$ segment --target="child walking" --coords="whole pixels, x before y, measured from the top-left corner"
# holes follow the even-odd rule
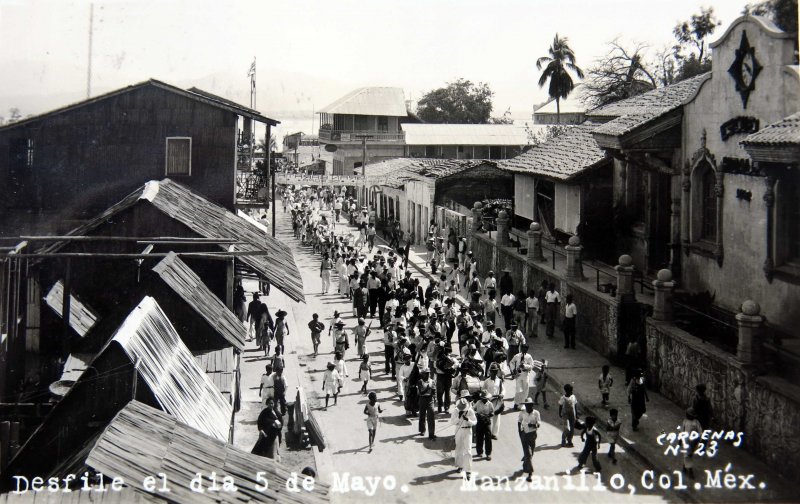
[[[362,361],[359,368],[359,378],[363,383],[361,390],[363,394],[367,394],[367,389],[369,381],[371,377],[371,365],[369,361],[369,354],[364,354],[362,357]]]
[[[609,375],[610,369],[610,365],[603,365],[601,375],[599,376],[598,383],[602,398],[602,407],[608,407],[609,403],[610,389],[613,384],[613,378]]]
[[[617,464],[617,460],[615,456],[615,446],[618,440],[621,426],[621,422],[618,418],[618,409],[612,408],[609,412],[610,416],[607,423],[606,430],[609,446],[608,458],[611,458],[613,464]]]
[[[595,417],[587,416],[584,423],[584,428],[581,434],[581,440],[585,442],[583,449],[578,457],[578,463],[577,470],[583,468],[586,464],[590,455],[596,472],[601,472],[601,467],[596,455],[600,445],[600,435],[595,426],[596,421]]]
[[[339,391],[341,387],[341,379],[335,365],[330,362],[327,365],[327,369],[324,374],[323,383],[323,390],[326,394],[325,401],[325,410],[328,406],[330,397],[332,395],[334,399],[334,405],[337,405]]]
[[[543,401],[543,405],[545,409],[549,409],[549,404],[546,397],[546,388],[548,376],[548,361],[544,360],[542,363],[541,370],[537,378],[538,383],[537,386],[533,401],[533,405],[538,405],[538,398],[541,393]]]
[[[369,443],[369,453],[373,452],[372,451],[379,419],[378,415],[383,412],[381,408],[377,403],[377,397],[375,392],[370,392],[368,396],[369,403],[365,405],[364,414],[367,415],[366,421],[367,423]]]
[[[344,358],[342,353],[337,351],[335,355],[334,365],[339,375],[338,392],[341,392],[342,387],[344,383],[344,379],[349,376]]]
[[[559,418],[563,419],[564,423],[561,443],[562,447],[573,447],[573,438],[577,417],[577,399],[573,393],[573,388],[571,384],[564,384],[564,393],[559,400]]]

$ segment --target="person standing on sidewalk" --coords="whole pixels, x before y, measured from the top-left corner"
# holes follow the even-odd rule
[[[383,340],[384,346],[385,370],[385,374],[391,374],[391,378],[394,379],[396,371],[395,352],[395,343],[397,339],[397,334],[394,329],[394,324],[390,321],[384,330]]]
[[[628,402],[631,406],[632,429],[637,432],[639,421],[646,411],[646,404],[649,400],[645,384],[645,380],[642,371],[637,369],[635,372],[635,377],[632,379],[628,388]]]
[[[692,405],[696,418],[699,422],[703,430],[709,429],[713,415],[713,410],[711,402],[706,393],[706,384],[699,384],[695,387],[696,393]]]
[[[523,466],[522,470],[528,475],[526,479],[529,483],[532,479],[533,468],[532,459],[535,448],[538,428],[540,427],[541,418],[539,412],[533,408],[533,401],[528,397],[524,402],[524,409],[518,414],[518,433],[521,441],[523,452]]]
[[[617,464],[617,460],[615,456],[615,448],[618,441],[621,426],[621,422],[618,418],[618,411],[616,408],[612,408],[609,412],[610,415],[606,426],[606,430],[609,446],[608,458],[611,458],[613,464]]]
[[[538,337],[537,330],[537,316],[539,309],[539,302],[534,290],[530,289],[527,297],[525,300],[525,304],[526,312],[524,324],[525,331],[525,335],[530,338],[531,337],[535,338]]]
[[[417,384],[417,388],[419,399],[419,420],[418,425],[420,435],[425,435],[426,431],[426,419],[427,423],[428,438],[432,440],[436,439],[435,432],[435,419],[433,406],[436,390],[436,384],[430,376],[430,370],[426,367],[422,367],[419,371],[420,378]]]
[[[537,383],[537,390],[534,396],[533,401],[534,405],[538,405],[538,399],[540,393],[543,399],[543,407],[548,410],[549,404],[547,400],[546,393],[546,388],[548,377],[548,361],[543,359],[541,369],[536,379]]]
[[[456,402],[456,406],[453,411],[451,417],[451,422],[455,427],[456,431],[454,435],[455,441],[454,461],[459,473],[465,471],[466,478],[469,479],[472,471],[472,455],[471,451],[472,437],[472,429],[478,422],[476,415],[468,399],[470,391],[464,390],[460,393],[460,397]]]
[[[486,460],[491,460],[492,446],[492,440],[497,438],[491,433],[491,425],[495,416],[494,411],[494,407],[489,400],[489,395],[484,389],[480,393],[479,399],[474,406],[477,422],[475,429],[475,435],[477,456],[482,457],[486,452]]]
[[[545,294],[546,310],[546,316],[547,320],[546,327],[546,331],[547,337],[551,339],[554,337],[555,323],[559,310],[559,306],[561,301],[560,294],[555,289],[555,284],[551,281],[548,286],[548,290]]]
[[[500,302],[501,308],[501,313],[503,317],[504,321],[504,326],[506,330],[510,329],[510,326],[513,320],[513,315],[514,305],[516,298],[511,291],[503,294]]]
[[[494,275],[494,271],[489,271],[487,277],[484,282],[483,289],[484,287],[484,295],[489,296],[492,291],[496,291],[497,287],[497,280]]]
[[[683,439],[682,443],[683,453],[683,463],[682,472],[687,473],[691,479],[695,480],[693,454],[697,445],[697,440]],[[693,432],[699,434],[703,432],[703,428],[696,416],[696,410],[691,407],[686,410],[686,418],[682,421],[681,428],[681,432],[691,435]]]
[[[565,344],[565,348],[576,349],[575,336],[576,331],[577,309],[575,303],[574,303],[572,294],[567,294],[566,299],[565,313],[562,330],[563,329]]]
[[[564,424],[563,428],[561,446],[564,447],[573,447],[573,439],[575,426],[577,418],[577,399],[573,393],[573,388],[571,384],[564,384],[564,393],[559,400],[559,418],[563,419]]]
[[[602,404],[603,407],[608,407],[610,394],[610,389],[613,384],[613,379],[610,375],[610,365],[603,365],[601,374],[598,380],[598,386],[601,392]]]

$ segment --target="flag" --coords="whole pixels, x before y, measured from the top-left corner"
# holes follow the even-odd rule
[[[251,65],[247,75],[248,75],[248,77],[254,76],[256,71],[256,61],[254,57],[254,60]]]

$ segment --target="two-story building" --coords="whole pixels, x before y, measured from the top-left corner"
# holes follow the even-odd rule
[[[0,200],[0,235],[13,236],[28,232],[62,232],[110,206],[147,181],[169,177],[180,182],[214,203],[232,211],[236,206],[238,165],[243,143],[253,143],[254,122],[264,123],[268,130],[278,122],[244,106],[195,88],[186,90],[152,79],[8,125],[0,127],[0,185],[3,196]]]
[[[321,110],[320,115],[319,142],[329,151],[333,151],[333,175],[352,175],[354,170],[365,164],[403,156],[405,151],[404,135],[399,124],[409,118],[402,88],[386,87],[365,87],[354,90]]]
[[[529,142],[526,128],[511,124],[434,124],[406,123],[401,126],[405,136],[405,156],[416,158],[465,159],[508,159],[519,155]]]

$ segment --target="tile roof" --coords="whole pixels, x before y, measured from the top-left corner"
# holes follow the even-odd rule
[[[234,247],[239,251],[267,251],[268,255],[248,256],[241,256],[236,259],[265,276],[271,283],[296,301],[304,301],[302,280],[291,250],[287,245],[269,235],[246,219],[234,214],[196,194],[184,186],[169,179],[158,181],[150,181],[85,224],[70,231],[67,235],[85,235],[107,223],[111,217],[138,204],[150,204],[166,216],[176,220],[203,237],[216,237],[236,239],[245,243]],[[58,242],[45,248],[42,252],[55,252],[65,246],[67,242]],[[228,245],[221,245],[227,251]]]
[[[401,186],[409,179],[420,177],[424,177],[436,179],[452,175],[484,163],[484,160],[449,159],[429,158],[396,158],[367,165],[365,170],[366,176],[370,178],[381,179],[379,185],[396,188]]]
[[[605,161],[609,158],[596,142],[593,134],[598,125],[590,124],[569,127],[564,133],[546,142],[532,148],[528,151],[511,159],[495,161],[498,167],[508,171],[546,177],[559,180],[568,180]]]
[[[613,118],[596,129],[595,134],[615,136],[621,136],[649,122],[677,109],[693,97],[703,82],[711,76],[710,72],[661,88],[657,89],[595,109],[586,114],[591,118]]]
[[[405,134],[405,144],[410,145],[477,145],[506,146],[519,146],[528,144],[528,138],[525,129],[511,124],[434,124],[406,123],[401,126]]]
[[[152,271],[169,287],[179,296],[224,339],[234,347],[240,350],[244,349],[244,341],[246,337],[246,331],[242,323],[183,261],[175,253],[171,253],[153,267]]]
[[[403,89],[394,87],[363,87],[350,92],[319,111],[319,113],[364,115],[378,116],[376,115],[405,117],[408,115],[405,100]]]
[[[278,125],[280,122],[265,116],[253,109],[244,106],[232,101],[193,87],[187,90],[182,89],[155,79],[148,80],[138,83],[59,108],[0,127],[0,130],[10,129],[46,118],[50,116],[67,112],[102,101],[109,98],[131,92],[148,86],[152,86],[211,106],[232,112],[244,117],[272,125]]]
[[[744,146],[767,146],[790,145],[800,145],[800,111],[787,117],[775,123],[769,125],[757,132],[749,135],[744,140],[739,143]]]
[[[70,293],[70,315],[69,324],[72,329],[81,337],[85,336],[98,320],[98,316],[95,311],[84,303],[74,295]],[[63,283],[60,279],[53,286],[43,300],[55,313],[61,317],[63,312]]]
[[[175,329],[153,297],[145,296],[117,330],[113,338],[98,355],[97,360],[114,345],[119,345],[132,363],[138,361],[138,373],[151,390],[161,408],[182,422],[210,436],[223,441],[228,440],[232,408],[209,378],[197,364],[194,357],[180,338]]]
[[[163,499],[165,495],[143,485],[146,476],[163,473],[169,482],[171,491],[167,499],[171,502],[216,503],[284,503],[307,504],[328,502],[329,487],[316,481],[313,491],[289,492],[285,484],[292,469],[271,459],[251,454],[208,436],[186,425],[173,416],[137,401],[131,401],[106,427],[85,446],[61,472],[80,474],[84,467],[111,477],[119,477],[138,494],[152,498]],[[194,492],[190,485],[197,472],[208,478],[214,472],[220,480],[226,476],[232,476],[237,487],[237,492]],[[262,471],[269,484],[265,491],[257,490],[262,486],[256,478],[257,471]]]

